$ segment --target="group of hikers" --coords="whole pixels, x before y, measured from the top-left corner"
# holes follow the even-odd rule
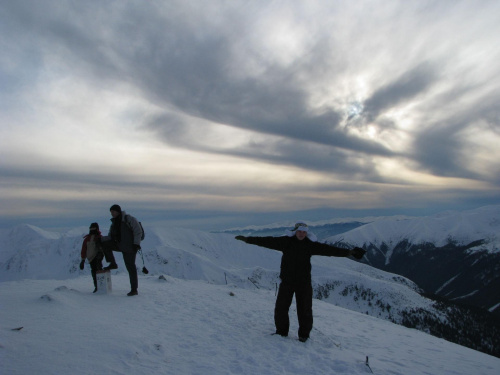
[[[303,222],[297,222],[294,228],[287,231],[286,235],[278,237],[255,237],[235,236],[237,240],[282,252],[280,271],[280,284],[274,310],[274,318],[276,330],[275,334],[287,337],[289,330],[289,311],[294,295],[296,299],[297,313],[299,325],[298,336],[300,341],[304,342],[308,340],[313,324],[312,302],[313,294],[311,275],[311,257],[315,255],[341,257],[352,256],[359,260],[363,257],[366,251],[361,248],[346,249],[323,243],[317,242],[317,238],[309,229],[308,225]],[[141,249],[142,228],[137,219],[123,211],[119,205],[115,204],[110,207],[111,219],[111,225],[107,236],[102,236],[97,223],[92,223],[82,245],[80,269],[84,268],[85,259],[89,260],[96,293],[97,289],[96,273],[100,270],[109,270],[118,268],[112,251],[122,252],[124,262],[129,274],[131,290],[127,295],[132,296],[138,295],[138,276],[135,261],[137,252]],[[101,263],[104,258],[110,264],[103,268]]]
[[[110,207],[111,219],[111,225],[107,236],[103,236],[100,231],[98,223],[91,223],[89,230],[89,234],[85,236],[82,246],[81,255],[80,270],[84,269],[85,260],[87,259],[91,267],[91,272],[95,288],[93,293],[97,292],[97,271],[117,269],[118,267],[114,256],[113,251],[121,252],[123,257],[124,262],[129,275],[131,289],[127,296],[133,296],[138,295],[138,275],[135,262],[137,253],[141,248],[142,228],[136,218],[123,211],[119,205],[115,204]],[[103,258],[110,264],[103,268],[102,263]]]

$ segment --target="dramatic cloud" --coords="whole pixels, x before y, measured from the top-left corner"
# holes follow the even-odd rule
[[[135,208],[162,212],[170,208],[209,212],[294,211],[330,208],[363,210],[448,207],[498,202],[500,177],[499,159],[500,117],[497,103],[500,98],[498,1],[448,1],[436,2],[363,1],[359,2],[289,1],[212,1],[103,1],[21,1],[0,4],[0,144],[2,216],[5,220],[32,211],[51,217],[51,207],[76,204],[85,216],[107,202],[121,201]]]

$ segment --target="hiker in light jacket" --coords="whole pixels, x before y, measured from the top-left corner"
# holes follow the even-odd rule
[[[93,293],[97,292],[97,282],[96,273],[103,269],[102,262],[104,256],[101,244],[101,240],[102,236],[99,227],[98,223],[92,223],[89,228],[89,234],[85,235],[81,251],[81,256],[80,269],[83,270],[84,269],[85,259],[87,259],[90,264],[93,281],[95,287]]]
[[[295,293],[296,298],[297,312],[299,324],[298,336],[300,341],[305,342],[308,338],[313,325],[312,300],[313,294],[311,282],[311,256],[316,255],[342,257],[353,256],[358,259],[362,258],[366,251],[360,248],[345,249],[318,242],[316,236],[310,232],[307,224],[298,221],[294,228],[287,232],[287,236],[275,237],[251,237],[237,236],[236,239],[252,244],[283,252],[282,253],[280,277],[281,281],[275,306],[274,316],[277,335],[288,336],[290,322],[288,313]]]
[[[137,219],[123,211],[119,205],[116,204],[110,207],[110,212],[112,217],[111,224],[108,235],[102,238],[102,242],[105,258],[110,264],[103,269],[109,270],[118,268],[112,251],[122,252],[124,262],[128,271],[130,280],[131,290],[127,295],[133,296],[138,294],[138,278],[137,269],[135,263],[137,251],[141,249],[140,242],[141,242],[142,230]]]

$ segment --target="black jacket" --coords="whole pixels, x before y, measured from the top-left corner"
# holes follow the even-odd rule
[[[299,240],[294,236],[292,237],[285,236],[281,237],[243,237],[243,240],[247,243],[256,245],[283,252],[281,263],[281,268],[280,277],[282,281],[293,284],[300,284],[311,283],[311,264],[310,260],[313,255],[344,257],[350,256],[350,250],[312,241],[307,237],[303,240]]]

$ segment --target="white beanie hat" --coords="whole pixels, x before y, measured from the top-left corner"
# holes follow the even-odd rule
[[[308,225],[303,221],[297,221],[294,228],[286,231],[287,236],[292,237],[294,236],[297,230],[303,231],[307,232],[307,236],[311,241],[316,242],[317,238],[315,234],[310,231]]]

